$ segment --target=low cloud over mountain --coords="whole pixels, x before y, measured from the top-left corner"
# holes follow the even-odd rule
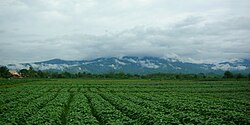
[[[241,0],[241,2],[237,2],[233,0],[222,0],[218,1],[214,0],[202,1],[192,0],[179,2],[170,0],[124,0],[120,1],[114,0],[105,1],[95,0],[85,0],[81,1],[67,0],[52,0],[48,1],[38,0],[5,0],[0,2],[0,43],[1,47],[0,52],[0,63],[4,64],[26,62],[32,62],[54,58],[69,59],[93,59],[97,57],[114,57],[127,55],[132,56],[176,57],[182,60],[197,63],[203,63],[207,62],[212,63],[220,62],[240,58],[249,58],[250,52],[250,18],[249,14],[250,10],[250,2],[247,0]]]
[[[7,66],[11,69],[20,69],[32,67],[37,70],[43,70],[61,72],[70,72],[74,73],[83,72],[94,73],[98,74],[103,73],[118,72],[122,72],[136,74],[141,74],[160,73],[158,72],[165,73],[196,73],[194,74],[203,73],[212,73],[221,74],[225,72],[223,71],[229,70],[234,72],[249,73],[250,71],[250,60],[245,59],[243,60],[237,60],[230,62],[225,62],[214,64],[199,64],[181,61],[177,59],[169,58],[147,57],[139,57],[123,56],[125,57],[120,57],[100,58],[92,60],[68,61],[57,59],[50,60],[41,62],[30,63],[18,64],[10,64]]]

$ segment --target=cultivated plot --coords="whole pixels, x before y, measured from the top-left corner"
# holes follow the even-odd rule
[[[0,124],[89,124],[112,124],[116,125],[121,124],[206,124],[250,124],[250,81],[163,81],[131,80],[94,80],[72,79],[62,79],[50,80],[35,79],[31,80],[14,80],[10,81],[2,80],[0,87]]]

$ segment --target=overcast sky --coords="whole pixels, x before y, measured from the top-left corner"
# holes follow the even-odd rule
[[[99,57],[128,56],[152,56],[177,58],[188,61],[197,62],[215,62],[239,58],[250,58],[250,0],[0,0],[0,64],[41,61],[55,58],[59,58],[68,60],[91,59]]]

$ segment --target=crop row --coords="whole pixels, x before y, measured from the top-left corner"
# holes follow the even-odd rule
[[[134,121],[128,117],[118,110],[108,102],[105,100],[99,95],[95,93],[86,93],[86,96],[91,106],[91,109],[93,114],[99,122],[101,124],[115,124],[113,125],[122,124],[130,124]]]
[[[120,98],[118,95],[114,95],[110,93],[104,93],[106,94],[101,94],[103,98],[104,98],[107,100],[118,109],[128,116],[132,119],[136,121],[140,124],[153,124],[157,125],[162,124],[179,124],[180,122],[176,118],[166,114],[164,114],[161,112],[156,111],[152,109],[149,107],[144,107],[140,105],[133,103],[132,101]]]
[[[31,102],[23,103],[19,103],[19,105],[14,108],[12,109],[14,110],[8,109],[8,112],[5,112],[3,116],[0,116],[3,118],[1,122],[3,123],[20,124],[18,125],[25,124],[26,119],[34,114],[39,110],[45,106],[46,106],[47,102],[54,99],[57,95],[57,93],[45,93],[45,94],[38,98],[30,101]]]
[[[190,121],[189,121],[184,117],[186,117],[193,122],[198,122],[204,124],[207,122],[211,124],[211,123],[222,124],[232,124],[230,123],[240,124],[249,123],[248,116],[242,113],[247,111],[236,111],[238,107],[232,107],[232,105],[225,105],[227,104],[213,102],[212,100],[208,101],[207,99],[198,98],[194,97],[188,97],[188,95],[184,96],[174,95],[168,95],[164,96],[155,94],[148,94],[136,93],[135,95],[145,100],[141,100],[141,104],[143,105],[145,104],[152,107],[152,105],[159,105],[165,107],[169,109],[173,109],[173,111],[169,112],[171,115],[180,118],[182,122],[184,118],[186,123],[190,123]],[[140,99],[135,97],[136,96],[129,96],[132,100],[138,103],[140,103]],[[193,114],[190,117],[189,114]]]
[[[206,121],[204,117],[197,113],[193,112],[185,112],[179,109],[169,105],[170,106],[163,106],[162,104],[155,101],[153,101],[145,100],[139,97],[134,94],[133,95],[129,94],[116,94],[120,97],[125,100],[129,100],[137,104],[146,108],[149,108],[156,111],[156,112],[160,112],[165,115],[171,116],[177,118],[176,121],[177,122],[182,124],[186,124],[190,123],[195,124],[205,124]],[[141,96],[146,96],[144,95],[143,95]],[[177,103],[176,105],[178,105]]]
[[[249,82],[200,82],[187,81],[187,83],[175,81],[177,83],[171,82],[140,82],[120,81],[104,80],[100,81],[90,80],[66,80],[62,80],[29,82],[24,84],[16,84],[0,86],[0,124],[16,124],[20,125],[29,124],[92,124],[96,125],[101,124],[155,124],[159,125],[164,124],[245,124],[250,124],[250,114],[249,91]]]
[[[15,102],[13,101],[20,102],[18,101],[22,100],[22,98],[26,98],[28,96],[36,93],[41,90],[47,90],[47,88],[45,87],[40,88],[34,87],[17,87],[13,88],[7,88],[12,90],[8,90],[10,91],[6,93],[7,92],[1,92],[0,101],[0,106],[5,105],[11,102]]]
[[[2,115],[6,112],[11,112],[9,111],[15,110],[16,107],[20,106],[25,105],[31,101],[42,96],[43,93],[41,92],[35,92],[35,89],[34,91],[30,92],[32,91],[28,91],[27,93],[23,92],[20,94],[17,93],[16,95],[9,96],[16,99],[14,100],[6,101],[9,99],[6,99],[6,96],[3,100],[2,98],[2,102],[6,102],[5,103],[4,105],[1,105],[0,110],[0,115]]]
[[[69,113],[67,117],[69,125],[80,124],[90,124],[92,125],[99,124],[97,120],[93,115],[91,111],[91,108],[89,104],[87,99],[83,93],[76,93],[74,96],[72,101],[70,105]]]
[[[30,117],[26,120],[26,124],[62,124],[62,116],[64,109],[64,108],[67,103],[67,99],[68,100],[70,94],[68,93],[59,93],[56,98],[46,104],[46,106],[37,111],[37,112]]]

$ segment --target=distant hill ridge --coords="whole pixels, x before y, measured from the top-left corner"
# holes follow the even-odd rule
[[[246,73],[250,73],[250,59],[244,59],[238,60],[231,62],[223,62],[215,64],[199,64],[188,62],[183,62],[177,59],[170,58],[150,57],[143,57],[127,56],[122,57],[115,57],[99,58],[91,60],[80,60],[70,61],[58,59],[54,59],[46,61],[30,63],[26,63],[12,64],[7,65],[8,68],[13,69],[19,69],[28,68],[31,66],[36,70],[45,70],[57,72],[65,72],[65,71],[73,73],[82,72],[94,73],[97,74],[113,72],[121,72],[135,74],[143,74],[160,73],[158,72],[165,73],[196,73],[194,74],[201,73],[211,73],[222,74],[224,71],[229,70],[235,72]]]

